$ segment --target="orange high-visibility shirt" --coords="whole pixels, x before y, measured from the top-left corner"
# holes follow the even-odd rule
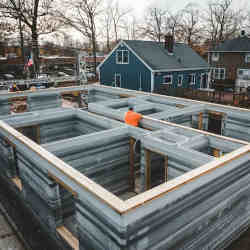
[[[128,110],[130,111],[126,112],[125,117],[125,123],[130,125],[135,126],[137,127],[142,117],[142,115],[135,112]]]

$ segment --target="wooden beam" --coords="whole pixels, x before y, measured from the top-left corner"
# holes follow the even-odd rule
[[[213,153],[214,157],[218,158],[219,156],[220,158],[220,150],[218,149],[213,149]]]
[[[169,181],[168,180],[168,156],[165,156],[164,166],[165,164],[164,168],[165,166],[165,182]]]
[[[149,150],[145,149],[144,152],[145,150],[145,158],[146,162],[145,163],[146,169],[145,173],[146,173],[145,179],[146,177],[146,190],[152,189],[151,188],[151,152]]]
[[[52,179],[58,184],[62,186],[62,187],[68,191],[75,197],[79,196],[78,195],[76,192],[58,178],[52,174],[53,173],[48,172],[48,176]]]
[[[130,138],[130,159],[129,157],[130,163],[130,178],[131,188],[134,192],[135,186],[135,161],[134,150],[135,140],[132,138]]]
[[[198,125],[198,129],[201,130],[203,129],[203,113],[200,113],[199,116]]]
[[[61,174],[68,178],[79,186],[86,191],[89,192],[97,198],[102,201],[119,214],[123,214],[126,210],[126,204],[118,197],[90,179],[66,163],[57,157],[53,154],[47,151],[47,150],[20,133],[15,129],[3,121],[0,121],[0,128],[5,131],[10,135],[17,140],[26,147],[28,148],[50,164]],[[54,181],[58,180],[67,187],[62,178],[54,176]],[[77,193],[72,190],[73,195]]]
[[[21,192],[22,190],[22,183],[20,178],[16,177],[11,179],[12,181]]]
[[[179,188],[186,184],[196,180],[196,179],[209,173],[229,163],[250,152],[250,144],[243,147],[221,157],[200,167],[195,169],[180,176],[174,179],[160,185],[150,190],[140,194],[127,200],[126,201],[127,212],[140,206],[145,205],[145,203],[161,197],[166,194]]]
[[[79,250],[79,241],[65,226],[61,226],[56,229],[56,230],[59,235],[73,248],[71,249],[78,250]]]
[[[224,136],[220,135],[214,134],[213,133],[202,130],[201,131],[196,129],[185,126],[178,124],[173,123],[166,121],[160,120],[147,116],[142,116],[143,120],[149,120],[147,121],[157,122],[161,124],[165,124],[173,127],[182,128],[186,130],[194,131],[195,132],[200,132],[198,133],[202,134],[215,137],[229,141],[230,141],[244,145],[249,145],[249,142],[237,139]],[[146,129],[148,128],[144,127],[142,128],[146,128]]]
[[[40,132],[40,125],[36,125],[36,130],[37,142],[40,146],[41,143]]]

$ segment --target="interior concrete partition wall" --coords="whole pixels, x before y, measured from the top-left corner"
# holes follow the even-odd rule
[[[87,175],[95,172],[101,175],[94,180],[98,182],[103,182],[102,177],[105,176],[110,183],[100,183],[105,187],[118,194],[127,191],[130,185],[128,177],[129,167],[128,160],[130,156],[128,153],[128,138],[133,137],[137,138],[146,131],[136,128],[132,128],[114,121],[105,118],[101,118],[83,111],[79,111],[79,116],[83,115],[88,116],[97,122],[110,126],[109,130],[99,132],[57,142],[46,144],[41,148],[36,144],[19,133],[6,125],[14,134],[14,136],[4,129],[0,129],[1,138],[12,142],[11,146],[14,146],[19,169],[19,176],[22,182],[22,193],[24,198],[30,205],[43,224],[47,226],[51,233],[56,234],[57,228],[63,225],[66,218],[75,212],[78,232],[71,231],[76,235],[83,231],[79,240],[81,245],[82,236],[86,245],[86,239],[84,231],[88,230],[87,238],[96,237],[95,243],[90,241],[88,244],[104,244],[106,247],[106,242],[102,243],[101,234],[105,230],[105,236],[111,242],[108,244],[123,244],[121,239],[119,238],[123,233],[122,225],[118,225],[122,219],[116,216],[112,218],[107,214],[110,209],[98,199],[92,193],[101,187],[85,177],[81,176],[81,172]],[[76,174],[88,182],[87,189],[82,189],[80,183],[71,178],[66,175],[67,181],[62,180],[62,187],[51,179],[51,175],[58,181],[58,174],[56,169],[53,170],[53,163],[56,158],[52,154],[47,162],[41,155],[33,151],[37,148],[43,151],[46,148],[55,151],[63,158],[73,154],[74,158],[77,150],[81,154],[82,150],[87,153],[82,159],[91,163],[92,169],[84,164],[79,168],[75,165],[76,161],[72,164]],[[61,192],[60,188],[64,188],[72,193],[77,193],[76,200],[71,196],[71,201],[68,200],[67,192]],[[121,146],[113,148],[108,148],[110,141]],[[102,190],[107,196],[102,197],[104,200],[112,195],[103,188]],[[93,150],[100,150],[99,154],[93,154]],[[127,178],[127,183],[120,181],[124,178]],[[97,189],[93,189],[89,194],[89,189],[93,188],[97,185]],[[82,220],[81,218],[83,211],[86,214]],[[69,165],[66,166],[68,170],[73,171]],[[92,208],[85,211],[87,206],[92,206]],[[94,196],[88,201],[88,195]],[[98,233],[101,228],[101,233],[95,235],[94,231]],[[87,215],[91,213],[93,213],[90,219]],[[114,196],[113,200],[120,200]],[[101,209],[97,204],[101,202]],[[23,144],[22,139],[27,142]],[[119,162],[114,164],[114,160]],[[116,177],[122,175],[120,179]],[[112,216],[117,213],[112,212]],[[115,229],[115,233],[111,231]],[[8,122],[11,123],[7,118]]]
[[[208,131],[211,123],[211,114],[216,114],[221,117],[221,119],[218,131],[210,131],[213,133],[217,133],[224,136],[235,138],[241,140],[250,141],[250,111],[246,109],[243,109],[227,106],[178,98],[134,91],[125,90],[117,88],[107,87],[100,87],[96,85],[90,87],[94,97],[94,90],[105,91],[105,93],[120,95],[133,95],[133,98],[128,98],[124,100],[118,99],[114,101],[110,100],[94,103],[89,103],[89,110],[91,111],[117,120],[124,121],[124,115],[129,106],[133,106],[136,112],[146,112],[147,117],[150,117],[159,120],[167,121],[185,126]],[[155,124],[158,128],[162,126],[157,122],[155,123],[151,120],[142,119],[140,126],[151,129],[157,129],[152,125]]]
[[[0,96],[0,115],[6,115],[10,113],[10,105],[8,99],[9,98],[3,97]]]
[[[185,107],[179,105],[181,100],[171,98],[171,105],[167,105],[168,97],[160,98],[166,98],[166,103],[159,103],[170,110],[168,114],[161,114],[164,121],[145,116],[142,120],[141,125],[153,131],[128,126],[115,120],[124,120],[124,105],[134,105],[134,107],[155,109],[157,104],[146,100],[152,97],[137,92],[131,97],[132,92],[103,88],[99,90],[120,96],[115,100],[89,104],[89,111],[104,114],[101,116],[75,109],[54,109],[11,116],[1,117],[0,126],[0,162],[2,175],[12,177],[19,176],[22,182],[21,195],[37,216],[43,226],[57,239],[61,228],[67,226],[73,235],[68,242],[72,244],[67,249],[128,249],[214,249],[223,249],[243,231],[249,226],[250,176],[250,147],[248,143],[223,137],[168,122],[177,118],[186,122],[185,111],[190,116],[199,115],[198,126],[204,129],[203,113],[210,111],[224,113],[233,119],[241,118],[237,128],[245,129],[249,125],[244,125],[249,111],[240,110],[235,116],[233,111],[237,109],[205,104],[196,106],[193,102],[185,101]],[[87,123],[87,130],[73,136],[69,135],[59,140],[57,137],[39,145],[16,130],[28,126],[40,126],[44,123],[52,123],[44,131],[54,129],[52,122],[79,119],[84,122],[74,124],[74,130],[81,130]],[[128,154],[135,152],[128,149],[128,141],[130,137],[141,142],[140,172],[142,193],[124,201],[116,196],[129,190],[129,183],[120,181],[128,176]],[[157,184],[157,171],[152,171],[152,189],[147,190],[149,166],[154,170],[163,166],[168,168],[167,182]],[[71,228],[65,220],[74,218],[75,227]],[[12,164],[19,164],[13,170],[9,170],[8,160]],[[211,149],[216,149],[216,154],[211,154]],[[58,133],[54,130],[51,135]],[[95,85],[92,89],[99,89]],[[106,182],[102,179],[105,175]],[[65,133],[67,129],[60,132]]]
[[[29,111],[31,111],[47,109],[60,107],[62,104],[61,96],[62,94],[71,93],[78,93],[87,92],[87,86],[74,86],[70,87],[54,88],[45,89],[41,89],[34,91],[29,91],[31,90],[26,91],[8,92],[5,91],[1,92],[0,90],[0,115],[6,115],[11,113],[11,105],[13,100],[16,100],[22,98],[27,98],[28,108]]]
[[[27,109],[30,111],[34,111],[38,110],[55,108],[63,106],[62,105],[62,101],[60,93],[43,93],[43,95],[42,95],[39,93],[31,95],[30,94],[27,98],[27,103],[28,105]]]
[[[143,191],[148,190],[146,182],[149,178],[156,179],[154,175],[158,176],[159,180],[159,173],[162,172],[164,182],[171,180],[216,159],[216,157],[230,153],[245,145],[238,142],[229,142],[224,138],[215,137],[210,135],[201,134],[198,132],[188,130],[181,128],[176,128],[172,127],[172,128],[151,133],[145,136],[141,140],[141,173],[143,174],[141,186]],[[155,164],[153,156],[156,154],[162,158],[161,164]],[[150,153],[150,159],[146,159],[145,153]],[[146,172],[148,167],[150,167],[150,173]],[[156,186],[153,182],[151,186]]]
[[[92,149],[106,144],[110,140],[118,141],[122,138],[136,134],[142,139],[142,147],[151,150],[161,150],[162,153],[174,158],[178,152],[171,152],[172,144],[184,145],[190,140],[200,145],[194,143],[193,148],[197,148],[204,143],[203,135],[199,138],[198,133],[183,129],[180,133],[180,128],[164,131],[155,132],[151,135],[139,129],[126,126],[121,126],[113,129],[64,141],[70,148],[56,142],[46,145],[42,148],[4,123],[0,121],[0,135],[12,142],[17,151],[18,160],[21,164],[20,173],[23,186],[22,195],[40,217],[51,233],[56,235],[56,230],[64,224],[64,215],[60,190],[60,185],[74,195],[74,200],[77,229],[76,235],[79,241],[79,249],[167,249],[200,249],[204,247],[212,249],[223,248],[243,230],[249,222],[249,173],[249,161],[250,157],[248,145],[237,149],[241,145],[236,143],[230,148],[234,151],[201,167],[196,165],[198,160],[207,162],[210,158],[200,154],[197,161],[193,161],[195,169],[125,201],[121,200],[101,186],[97,184],[66,163],[43,148],[46,148],[59,154],[64,155],[77,150],[78,143],[82,143],[80,147],[90,153]],[[99,163],[89,155],[85,159],[94,162]],[[160,140],[159,144],[153,143],[154,138]],[[175,136],[174,132],[178,132],[183,136]],[[106,155],[101,159],[104,162]],[[109,180],[113,179],[111,174]],[[165,146],[166,141],[169,145]]]

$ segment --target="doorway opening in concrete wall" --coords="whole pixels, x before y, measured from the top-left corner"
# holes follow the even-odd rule
[[[222,123],[223,117],[222,113],[214,112],[209,112],[208,115],[208,132],[211,132],[212,133],[221,135],[222,133]]]

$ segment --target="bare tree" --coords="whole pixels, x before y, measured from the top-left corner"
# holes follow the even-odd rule
[[[4,55],[4,49],[10,39],[11,36],[16,32],[16,28],[15,23],[11,23],[10,20],[6,19],[7,18],[2,18],[2,20],[0,22],[0,55]]]
[[[177,11],[176,13],[173,13],[169,11],[166,12],[165,23],[165,32],[166,34],[170,34],[175,37],[177,36],[178,37],[182,15],[181,11]]]
[[[103,11],[102,6],[103,0],[77,0],[72,3],[72,1],[66,3],[67,5],[68,13],[62,12],[58,13],[64,23],[68,26],[73,28],[82,34],[90,42],[92,46],[92,50],[94,58],[94,71],[96,75],[96,62],[97,40],[97,19]]]
[[[113,4],[109,2],[104,11],[102,21],[104,25],[104,27],[103,31],[106,42],[106,46],[107,52],[110,52],[111,48],[110,44],[112,28],[112,14],[113,14],[111,10],[111,4]]]
[[[178,35],[180,39],[181,39],[185,42],[190,46],[194,45],[195,43],[199,43],[202,37],[203,37],[201,18],[199,13],[200,11],[198,7],[200,7],[198,5],[191,3],[190,3],[180,12],[181,14],[181,19],[179,25]]]
[[[10,35],[14,34],[17,30],[16,29],[15,21],[14,23],[7,19],[8,18],[3,18],[1,22],[0,20],[0,41],[3,42],[7,42],[9,39]]]
[[[145,25],[141,27],[142,31],[142,35],[146,37],[155,41],[161,42],[161,40],[164,36],[164,35],[166,28],[166,12],[167,11],[156,8],[148,8],[145,15]]]
[[[220,0],[218,1],[213,1],[209,2],[208,7],[208,9],[205,18],[206,23],[208,38],[212,43],[217,43],[226,39],[229,39],[235,36],[241,28],[243,23],[244,18],[243,17],[243,13],[242,9],[236,10],[232,8],[232,4],[233,0]]]
[[[38,41],[39,35],[45,32],[48,33],[55,31],[56,27],[54,24],[51,24],[52,11],[56,10],[53,4],[56,0],[2,0],[0,3],[0,9],[4,16],[15,19],[19,20],[20,23],[24,23],[30,30],[32,39],[32,49],[34,62],[34,66],[35,72],[39,72],[39,62],[38,57],[39,59]],[[57,29],[59,25],[57,22]]]
[[[116,1],[113,6],[112,5],[110,9],[111,15],[113,26],[114,33],[115,37],[115,42],[117,43],[119,38],[118,37],[118,29],[121,24],[122,20],[126,15],[132,11],[131,9],[124,9],[120,8],[119,3],[120,2]]]
[[[123,24],[122,27],[124,31],[125,35],[128,40],[136,40],[138,39],[140,35],[139,30],[139,26],[136,18],[134,17],[136,16],[130,16],[123,20]]]

